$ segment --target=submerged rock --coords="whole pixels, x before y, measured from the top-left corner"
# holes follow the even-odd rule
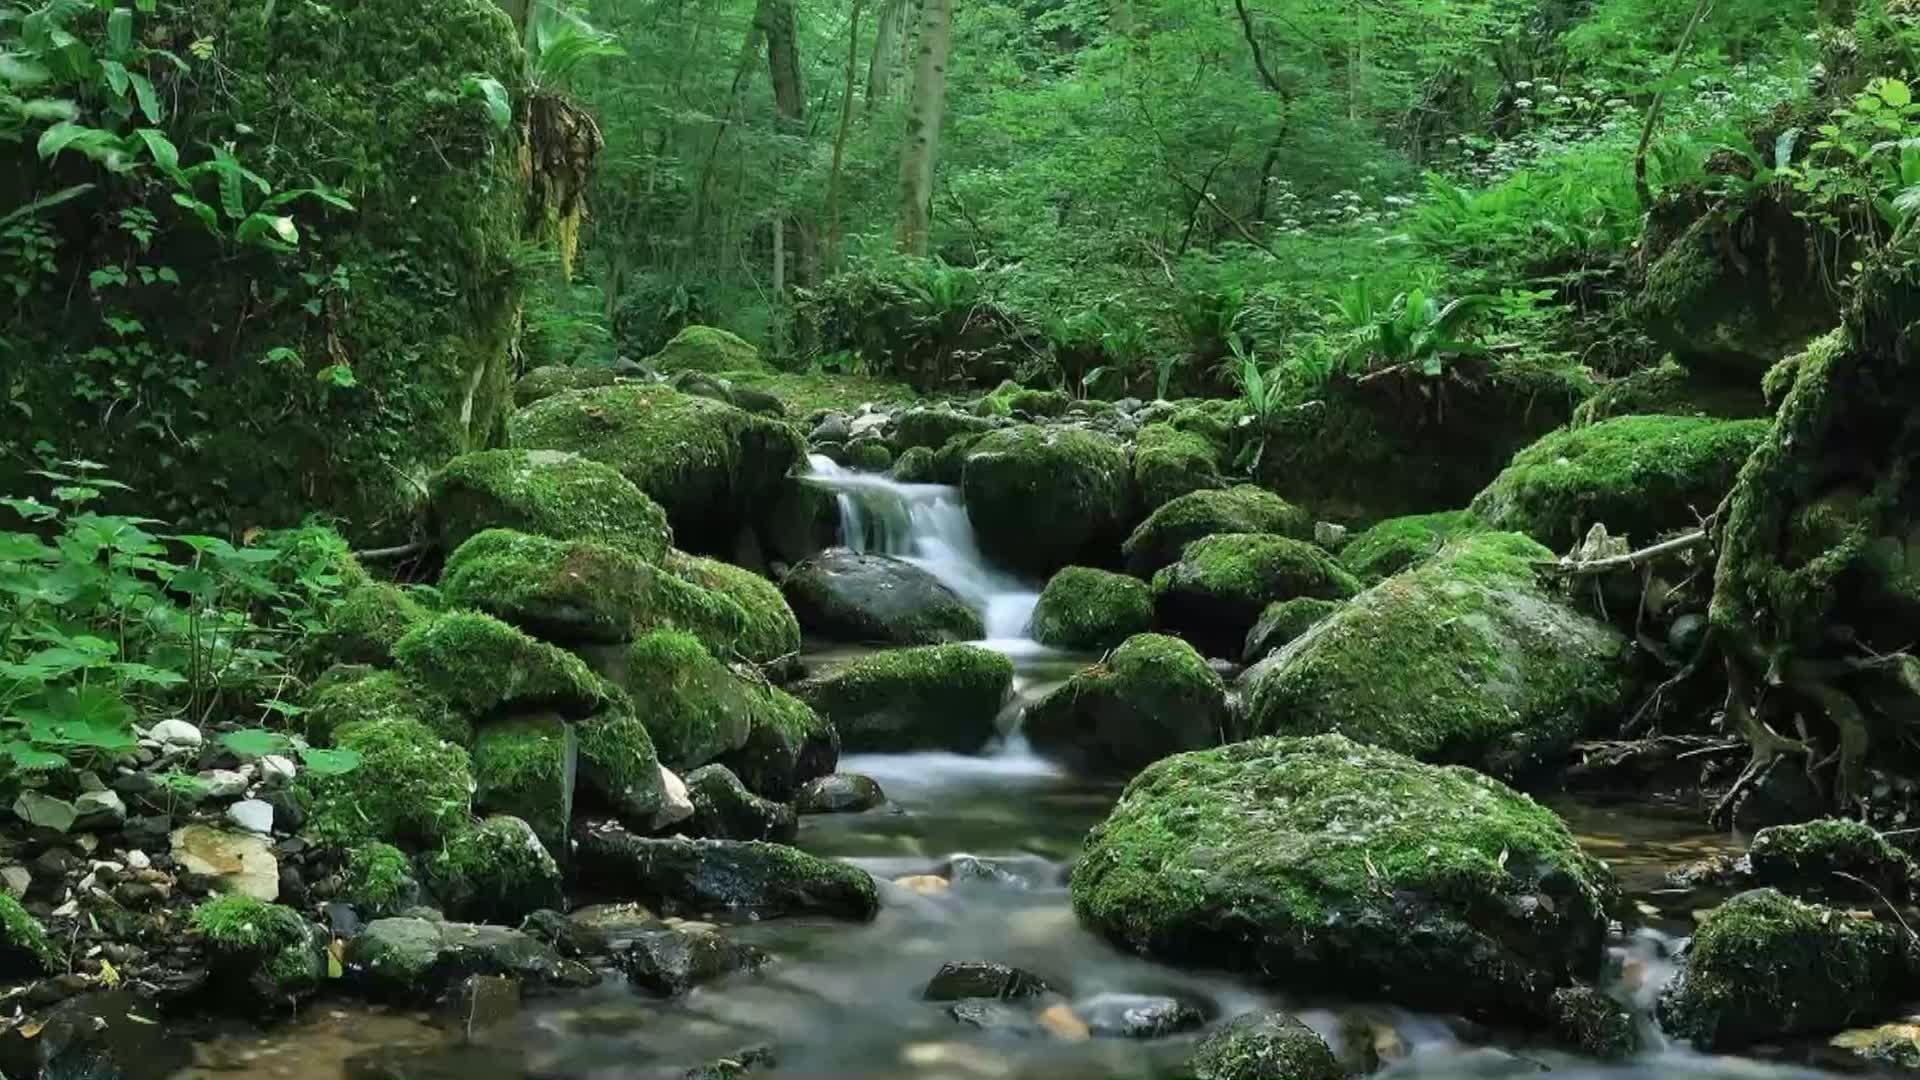
[[[836,773],[810,782],[798,793],[795,806],[797,812],[803,814],[861,812],[885,805],[886,797],[880,785],[872,779],[862,775]]]
[[[1607,866],[1587,856],[1553,813],[1486,777],[1461,768],[1437,768],[1338,736],[1267,738],[1167,758],[1135,778],[1108,819],[1091,833],[1072,875],[1073,909],[1092,930],[1155,960],[1257,973],[1269,982],[1483,1015],[1548,1019],[1552,991],[1598,971],[1614,885]]]
[[[1204,1039],[1188,1062],[1186,1071],[1196,1080],[1341,1080],[1346,1074],[1321,1036],[1296,1018],[1283,1012],[1248,1013],[1231,1020]]]
[[[1083,670],[1029,708],[1022,727],[1037,751],[1069,761],[1077,768],[1126,776],[1172,753],[1217,745],[1226,739],[1229,720],[1225,684],[1194,649],[1181,640],[1157,634],[1141,634],[1129,639],[1102,662]]]
[[[731,771],[720,765],[709,765],[689,773],[685,779],[696,812],[684,828],[689,835],[731,840],[765,840],[789,844],[797,835],[797,821],[793,807],[759,797],[750,792]]]
[[[1258,734],[1314,734],[1328,731],[1434,762],[1467,762],[1504,779],[1521,776],[1557,761],[1591,724],[1620,715],[1630,686],[1627,643],[1618,633],[1562,604],[1542,590],[1532,564],[1550,554],[1530,540],[1513,534],[1483,533],[1465,537],[1420,568],[1389,579],[1354,599],[1242,676],[1246,730]]]
[[[621,958],[621,965],[630,983],[650,993],[667,997],[683,995],[696,986],[731,974],[756,970],[770,959],[762,950],[730,941],[713,929],[662,927],[643,930],[637,934]]]
[[[977,752],[996,732],[996,720],[1013,682],[1013,664],[1004,654],[969,645],[944,645],[886,651],[840,664],[795,686],[793,693],[833,723],[847,752],[891,752],[944,749],[964,753]]]
[[[1901,999],[1911,967],[1912,943],[1897,926],[1788,898],[1772,888],[1740,894],[1708,915],[1687,951],[1683,970],[1660,997],[1658,1015],[1666,1030],[1709,1051],[1727,1051],[1788,1036],[1824,1034],[1885,1015]]]
[[[926,1001],[953,1001],[978,998],[1010,1000],[1037,997],[1050,992],[1051,988],[1043,979],[1029,972],[1004,964],[981,961],[964,961],[945,963],[929,982],[923,993]]]
[[[1179,560],[1187,545],[1208,536],[1225,533],[1270,534],[1305,540],[1312,536],[1310,515],[1278,496],[1249,484],[1221,490],[1199,491],[1173,499],[1152,512],[1129,536],[1122,547],[1128,572],[1143,579]]]
[[[1153,603],[1149,586],[1137,578],[1084,567],[1067,567],[1050,578],[1034,609],[1030,632],[1039,643],[1067,649],[1105,650],[1153,627]]]
[[[760,919],[789,915],[819,915],[860,920],[871,920],[879,909],[878,891],[871,877],[859,869],[776,844],[743,841],[640,838],[612,824],[589,824],[578,829],[577,870],[583,879],[667,914],[697,915],[717,912]]]
[[[985,635],[980,614],[926,570],[890,556],[861,554],[835,547],[793,568],[782,581],[781,587],[805,630],[833,641],[897,645],[930,645],[979,639]]]
[[[1077,428],[1022,425],[985,434],[967,451],[963,487],[967,512],[987,556],[999,564],[1027,573],[1045,574],[1075,562],[1110,562],[1110,550],[1124,538],[1130,512],[1131,488],[1127,454],[1117,439]]]
[[[599,978],[591,969],[575,961],[564,960],[532,936],[505,927],[433,921],[416,918],[390,918],[374,921],[347,944],[343,961],[346,977],[372,996],[410,1002],[430,1001],[471,975],[499,975],[517,978],[527,990],[578,988],[594,985]]]
[[[1103,994],[1076,1004],[1076,1013],[1085,1016],[1092,1033],[1097,1035],[1138,1039],[1152,1039],[1200,1027],[1205,1023],[1205,1015],[1199,1008],[1175,998],[1129,994]]]
[[[1156,624],[1180,634],[1211,655],[1232,658],[1242,654],[1248,634],[1269,604],[1300,598],[1342,601],[1360,590],[1359,582],[1320,548],[1309,543],[1277,535],[1228,533],[1210,536],[1188,544],[1178,562],[1157,572],[1152,582]]]

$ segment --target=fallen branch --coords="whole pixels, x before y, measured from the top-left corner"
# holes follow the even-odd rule
[[[417,541],[411,543],[385,548],[354,551],[352,556],[363,562],[377,562],[390,561],[416,555],[422,554],[431,549],[433,545],[425,541]]]
[[[1535,563],[1536,568],[1545,573],[1569,577],[1578,577],[1602,574],[1621,569],[1634,568],[1658,558],[1710,544],[1710,536],[1707,528],[1700,528],[1682,535],[1627,554],[1587,560],[1575,560],[1568,558],[1555,561],[1540,561]]]

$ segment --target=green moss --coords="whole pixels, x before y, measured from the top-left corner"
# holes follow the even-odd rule
[[[10,894],[0,892],[0,972],[11,978],[56,973],[66,966],[43,925]]]
[[[1377,524],[1353,539],[1341,550],[1339,558],[1342,565],[1362,580],[1370,582],[1394,575],[1419,564],[1438,552],[1451,537],[1475,527],[1474,518],[1466,511],[1450,511],[1441,513],[1393,518]]]
[[[420,902],[420,888],[411,861],[398,848],[386,843],[375,841],[356,845],[348,854],[341,893],[342,899],[353,906],[361,917],[368,920],[396,916]]]
[[[1727,419],[1743,419],[1763,416],[1767,410],[1765,400],[1748,379],[1722,381],[1682,366],[1669,358],[1654,366],[1641,369],[1606,385],[1574,411],[1573,426],[1578,427],[1621,416],[1638,415],[1706,416]]]
[[[893,464],[893,453],[885,444],[875,439],[868,438],[855,441],[847,447],[845,454],[845,464],[850,468],[867,472],[885,472]]]
[[[663,801],[658,753],[647,727],[625,702],[575,726],[581,782],[601,802],[626,817],[636,820],[650,819]]]
[[[350,724],[385,719],[402,719],[422,724],[440,738],[463,747],[472,741],[472,722],[450,702],[395,672],[356,666],[341,666],[330,670],[318,680],[309,694],[302,717],[309,742],[323,746],[333,743],[337,733]]]
[[[545,365],[528,371],[513,383],[514,404],[521,407],[563,391],[593,388],[612,385],[621,380],[621,373],[612,368],[592,368]]]
[[[308,812],[309,829],[322,841],[346,848],[372,839],[410,845],[436,842],[465,820],[474,783],[466,750],[441,740],[433,731],[412,720],[394,717],[368,720],[343,727],[335,733],[335,746],[359,753],[361,764],[350,773],[328,777],[306,769],[296,780],[296,794]]]
[[[809,705],[785,691],[771,686],[759,687],[748,740],[742,748],[722,760],[752,792],[780,801],[791,801],[803,784],[832,772],[838,761],[841,740],[835,728]]]
[[[1231,1020],[1203,1040],[1184,1072],[1197,1080],[1342,1080],[1347,1075],[1324,1040],[1313,1030],[1294,1017],[1278,1013],[1247,1013]]]
[[[1158,959],[1256,972],[1271,981],[1365,994],[1386,993],[1403,1004],[1542,1015],[1551,986],[1598,967],[1614,885],[1605,864],[1588,857],[1555,814],[1483,775],[1459,768],[1437,768],[1333,735],[1298,739],[1259,739],[1163,759],[1134,779],[1107,820],[1091,832],[1071,879],[1074,910],[1084,923],[1123,946]]]
[[[697,638],[677,630],[658,630],[640,636],[625,652],[623,666],[611,675],[630,695],[636,715],[645,725],[661,760],[674,769],[685,769],[704,764],[745,744],[752,728],[753,698],[747,683],[707,651]]]
[[[510,423],[513,444],[524,449],[572,451],[615,468],[664,508],[681,543],[707,550],[730,550],[736,533],[762,505],[776,497],[788,471],[805,459],[805,442],[800,432],[786,423],[757,416],[726,404],[653,385],[625,385],[556,394],[516,412]]]
[[[779,588],[759,574],[724,562],[670,551],[662,564],[671,574],[737,606],[742,616],[738,629],[721,649],[708,648],[715,656],[739,657],[755,663],[764,663],[799,652],[801,637],[798,621]],[[710,605],[698,604],[696,626],[712,627],[706,616]]]
[[[726,330],[691,324],[681,331],[659,352],[643,362],[662,374],[690,371],[712,374],[771,370],[752,344]]]
[[[747,387],[775,395],[787,403],[797,415],[808,415],[825,409],[853,414],[869,403],[881,406],[907,406],[915,403],[922,397],[911,385],[903,381],[879,377],[810,371],[802,372],[735,372],[727,373],[736,388]]]
[[[1167,423],[1154,423],[1140,429],[1133,460],[1134,480],[1144,508],[1151,511],[1180,496],[1195,491],[1216,489],[1225,486],[1220,474],[1220,453],[1215,444],[1204,436],[1185,431]]]
[[[1330,600],[1344,599],[1359,591],[1359,582],[1322,549],[1310,543],[1276,535],[1231,533],[1208,536],[1188,545],[1180,561],[1155,573],[1152,586],[1156,624],[1177,630],[1216,655],[1232,657],[1243,653],[1247,636],[1269,603],[1302,597]]]
[[[1030,631],[1035,639],[1043,644],[1072,649],[1105,650],[1151,627],[1153,616],[1152,596],[1147,584],[1135,578],[1084,567],[1069,567],[1052,576],[1038,600]]]
[[[183,532],[219,533],[293,521],[321,507],[352,523],[357,538],[403,537],[418,502],[418,482],[441,462],[496,438],[507,402],[508,353],[520,307],[520,281],[511,271],[526,212],[519,129],[500,133],[460,90],[465,78],[488,77],[518,88],[525,60],[512,23],[490,0],[371,0],[353,4],[269,5],[257,0],[194,0],[138,15],[141,42],[185,56],[195,41],[216,42],[218,52],[190,75],[165,80],[168,134],[182,150],[182,166],[210,160],[207,145],[225,146],[278,193],[311,186],[317,178],[351,195],[353,211],[335,211],[307,198],[285,206],[304,234],[299,258],[227,249],[212,242],[190,214],[158,198],[159,238],[150,256],[128,235],[59,235],[43,291],[15,298],[8,333],[27,335],[0,360],[0,381],[16,404],[0,444],[0,490],[21,491],[12,463],[37,461],[31,445],[46,438],[66,456],[102,461],[140,493],[140,512],[166,518]],[[134,261],[177,268],[180,285],[84,292],[63,285],[92,266]],[[146,199],[147,172],[110,176],[69,208],[72,223],[95,222]],[[17,144],[0,156],[12,193],[55,190],[62,161],[41,165],[29,144]],[[138,364],[101,315],[140,321]],[[351,364],[354,387],[322,386],[314,374],[333,362]],[[278,346],[292,350],[302,362],[259,363]]]
[[[1747,853],[1755,881],[1795,894],[1840,897],[1859,900],[1902,899],[1911,894],[1918,870],[1911,859],[1868,825],[1851,820],[1827,819],[1812,822],[1761,829],[1755,836]]]
[[[553,708],[568,716],[589,716],[606,700],[601,684],[578,658],[554,646],[536,640],[498,619],[476,612],[455,612],[441,615],[405,636],[394,650],[401,671],[425,687],[479,716],[510,705],[522,708]]]
[[[1297,597],[1289,600],[1269,604],[1246,636],[1242,660],[1247,663],[1254,663],[1296,639],[1343,607],[1343,601],[1327,600],[1309,597]]]
[[[1694,526],[1698,518],[1712,513],[1731,486],[1742,464],[1770,429],[1767,420],[1729,421],[1698,417],[1630,416],[1554,433],[1516,455],[1511,465],[1471,503],[1470,512],[1490,528],[1523,532],[1560,551],[1570,550],[1594,522],[1605,523],[1611,534],[1649,543],[1661,532]]]
[[[1607,1061],[1618,1061],[1631,1057],[1640,1047],[1633,1013],[1609,996],[1590,986],[1578,985],[1559,989],[1554,996],[1554,1029],[1560,1039],[1588,1056]]]
[[[932,482],[956,486],[963,484],[968,454],[982,436],[972,435],[954,436],[935,453],[933,463]]]
[[[302,651],[305,663],[311,667],[321,668],[337,663],[386,665],[391,663],[393,646],[406,634],[427,619],[428,613],[405,590],[390,584],[368,582],[348,591],[327,615],[324,628]]]
[[[205,939],[210,948],[221,954],[264,957],[305,942],[307,937],[305,921],[291,908],[238,894],[228,894],[207,899],[194,908],[189,919],[190,926]]]
[[[1003,382],[977,404],[974,411],[980,416],[1025,416],[1037,418],[1056,418],[1064,414],[1072,403],[1071,397],[1062,391],[1029,389],[1010,380]]]
[[[630,639],[637,628],[658,622],[653,599],[658,571],[630,551],[589,541],[562,541],[501,529],[477,533],[449,557],[440,586],[449,603],[482,611],[549,640],[615,642]]]
[[[995,431],[981,437],[966,454],[963,488],[967,510],[985,554],[1007,566],[1028,572],[1047,573],[1081,559],[1097,562],[1110,558],[1111,545],[1119,540],[1130,514],[1130,479],[1126,452],[1116,440],[1098,433],[1071,428],[1024,425]],[[1045,529],[1035,529],[1035,522],[1047,522]]]
[[[935,451],[926,447],[916,446],[903,451],[895,461],[890,471],[891,478],[904,483],[919,483],[928,484],[941,482],[937,470],[937,456]]]
[[[994,420],[965,414],[948,407],[914,407],[895,416],[892,441],[896,449],[904,453],[914,449],[937,450],[956,438],[967,435],[980,436],[996,427]]]
[[[443,551],[452,552],[478,532],[493,528],[504,528],[565,541],[588,540],[628,550],[646,562],[658,562],[673,540],[665,511],[613,467],[575,455],[552,451],[497,450],[464,455],[436,472],[429,486],[432,514]]]
[[[1430,761],[1471,762],[1499,776],[1516,776],[1554,761],[1590,724],[1616,719],[1629,689],[1628,648],[1619,634],[1564,606],[1542,591],[1532,564],[1550,557],[1545,548],[1518,534],[1478,533],[1460,539],[1422,566],[1378,584],[1247,673],[1246,716],[1254,733],[1303,734],[1334,732]]]
[[[848,752],[883,752],[947,748],[960,752],[976,752],[996,733],[995,721],[1012,683],[1013,665],[1006,655],[974,646],[957,644],[894,649],[849,661],[796,685],[793,694],[833,724]]]
[[[1100,663],[1086,668],[1028,709],[1023,728],[1035,747],[1043,753],[1068,759],[1078,768],[1109,774],[1128,775],[1168,755],[1213,746],[1227,740],[1229,727],[1226,685],[1191,646],[1179,639],[1157,634],[1139,634],[1129,638]]]
[[[1266,533],[1308,540],[1313,526],[1309,515],[1278,496],[1247,484],[1227,489],[1201,491],[1177,497],[1152,512],[1129,536],[1122,549],[1130,573],[1146,578],[1163,567],[1178,561],[1188,543],[1218,533]]]
[[[482,812],[512,815],[528,823],[549,849],[564,851],[572,816],[576,747],[570,726],[556,714],[542,713],[490,721],[479,730],[472,754],[472,773],[476,786],[474,803]]]
[[[529,826],[515,817],[494,816],[462,829],[427,861],[427,884],[446,905],[450,915],[466,920],[513,923],[538,910],[563,908],[560,868]]]
[[[1669,985],[1659,1004],[1663,1027],[1707,1050],[1722,1051],[1789,1036],[1832,1032],[1877,1016],[1897,1004],[1907,965],[1901,931],[1888,924],[1797,901],[1769,888],[1739,895],[1709,915],[1691,942],[1681,977]]]

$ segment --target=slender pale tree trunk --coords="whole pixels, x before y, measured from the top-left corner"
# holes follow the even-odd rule
[[[853,115],[853,100],[856,84],[860,37],[859,31],[862,0],[854,0],[850,20],[848,52],[839,123],[833,146],[826,201],[827,230],[825,244],[825,273],[835,273],[839,267],[839,247],[841,235],[840,206],[844,153]],[[867,104],[873,104],[870,88]]]
[[[952,0],[923,0],[915,78],[901,163],[901,201],[897,241],[900,252],[923,256],[928,253],[934,176],[943,116],[952,25]]]
[[[761,0],[756,18],[761,21],[767,45],[769,72],[781,125],[789,136],[804,137],[806,104],[797,47],[797,16],[794,0]],[[795,271],[791,276],[794,282],[804,287],[815,283],[817,275],[816,237],[813,222],[790,216],[782,227],[788,231],[788,245],[794,257]]]
[[[869,114],[892,94],[893,75],[901,40],[900,28],[904,16],[905,0],[882,0],[877,16],[875,41],[868,68],[865,106]]]

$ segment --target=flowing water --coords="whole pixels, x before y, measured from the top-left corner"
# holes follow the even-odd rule
[[[497,1080],[528,1077],[604,1080],[679,1080],[688,1068],[758,1046],[771,1047],[778,1064],[750,1075],[776,1078],[915,1078],[919,1080],[1096,1080],[1174,1076],[1204,1030],[1154,1040],[1062,1038],[1034,1026],[1039,1008],[1058,1003],[1097,1027],[1147,998],[1174,998],[1202,1009],[1209,1029],[1238,1012],[1289,1008],[1340,1048],[1357,1015],[1391,1059],[1381,1076],[1472,1079],[1553,1073],[1578,1080],[1660,1080],[1678,1077],[1779,1080],[1826,1075],[1788,1065],[1704,1056],[1666,1045],[1643,1019],[1648,1052],[1632,1063],[1605,1067],[1581,1061],[1523,1036],[1391,1007],[1277,992],[1225,973],[1176,970],[1118,951],[1078,926],[1070,910],[1066,871],[1086,832],[1110,809],[1118,788],[1077,778],[1032,753],[1018,736],[1016,703],[995,746],[979,757],[941,753],[848,756],[841,769],[873,776],[891,797],[889,806],[865,814],[803,817],[799,846],[864,867],[882,883],[884,909],[870,925],[782,919],[729,930],[777,958],[759,973],[724,979],[671,1002],[636,994],[614,974],[598,990],[530,1002],[520,1018],[475,1046],[404,1050],[433,1039],[418,1019],[371,1013],[365,1025],[320,1005],[308,1021],[268,1036],[203,1044],[201,1077],[334,1077],[347,1057],[360,1055],[353,1076]],[[818,465],[822,481],[840,493],[848,546],[907,559],[933,573],[988,616],[990,643],[1016,658],[1020,700],[1030,702],[1085,661],[1024,640],[1035,592],[982,559],[955,489],[893,482]],[[1637,807],[1566,801],[1556,805],[1593,850],[1621,867],[1624,886],[1660,918],[1612,947],[1610,986],[1646,1014],[1671,972],[1673,945],[1690,923],[1682,901],[1659,892],[1663,870],[1725,847],[1691,818]],[[920,993],[943,962],[997,960],[1036,972],[1058,992],[1030,1009],[1010,1009],[1004,1027],[966,1026]],[[366,1052],[373,1031],[401,1048],[402,1064],[367,1068],[397,1051]],[[952,875],[951,886],[923,893],[893,880]]]

